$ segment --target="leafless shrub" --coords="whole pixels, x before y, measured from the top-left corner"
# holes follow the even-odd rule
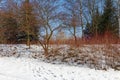
[[[110,68],[116,69],[119,70],[120,60],[120,51],[118,46],[114,45],[87,45],[85,46],[79,47],[75,47],[71,46],[66,50],[63,51],[64,48],[60,48],[54,49],[51,50],[51,53],[49,57],[49,60],[51,60],[51,59],[55,61],[56,60],[58,60],[65,63],[72,64],[74,65],[75,64],[79,65],[77,66],[82,65],[86,65],[91,68],[106,70]]]

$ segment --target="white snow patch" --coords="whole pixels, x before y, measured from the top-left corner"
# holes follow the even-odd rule
[[[115,71],[111,69],[107,71],[100,70],[96,70],[87,68],[71,66],[61,65],[63,64],[59,65],[55,65],[48,63],[42,62],[34,59],[26,58],[17,58],[9,57],[11,58],[4,57],[0,57],[0,80],[120,80],[120,71]]]

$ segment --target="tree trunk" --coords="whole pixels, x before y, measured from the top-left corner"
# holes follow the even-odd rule
[[[29,30],[27,33],[27,47],[28,45],[30,50],[30,41]]]
[[[77,45],[77,38],[75,34],[74,37],[75,45]]]
[[[82,35],[81,36],[83,41],[84,34],[83,31],[83,21],[82,14],[83,16],[82,4],[82,0],[80,0],[80,20],[82,32]]]
[[[74,31],[73,36],[74,34],[74,38],[75,46],[77,44],[77,40],[76,33],[76,27],[75,26],[73,27]]]
[[[120,0],[118,0],[118,16],[119,28],[119,39],[120,37]]]
[[[48,51],[48,47],[44,48],[44,53],[46,58],[48,58],[49,52]]]
[[[120,15],[118,20],[119,22],[119,39],[120,37]]]

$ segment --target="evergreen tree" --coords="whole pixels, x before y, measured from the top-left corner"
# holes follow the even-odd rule
[[[113,32],[115,32],[118,24],[117,17],[117,16],[113,2],[113,0],[105,0],[105,5],[103,15],[101,17],[99,25],[99,34],[103,35],[106,31]]]
[[[117,13],[116,9],[114,5],[114,1],[112,0],[105,0],[105,4],[104,2],[105,5],[103,11],[103,13],[100,13],[98,8],[95,8],[97,9],[93,12],[95,12],[92,17],[91,23],[87,23],[86,27],[85,34],[88,33],[87,35],[97,36],[98,35],[103,35],[106,33],[104,32],[109,32],[113,34],[118,35],[118,29],[119,31],[118,26],[118,22]]]

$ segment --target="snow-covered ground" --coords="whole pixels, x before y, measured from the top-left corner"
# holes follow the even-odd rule
[[[120,71],[115,71],[111,69],[107,71],[101,70],[96,70],[87,68],[71,66],[61,65],[63,64],[59,65],[56,65],[52,64],[39,61],[34,59],[26,58],[20,58],[8,57],[10,58],[6,57],[0,57],[0,80],[120,80]]]
[[[71,64],[71,66],[66,63],[60,64],[60,61],[56,59],[57,63],[53,61],[51,62],[50,62],[44,58],[43,54],[43,50],[41,46],[36,45],[32,45],[30,49],[27,48],[29,47],[23,44],[9,45],[5,45],[1,44],[0,47],[0,80],[120,80],[120,71],[115,70],[111,69],[111,68],[106,71],[104,70],[98,70],[87,68],[89,67],[84,65],[78,64],[81,66],[73,66],[73,64]],[[94,52],[94,54],[99,54],[98,56],[99,58],[102,48],[100,48],[100,51],[91,51],[92,49],[90,48],[93,48],[97,50],[99,50],[99,46],[97,47],[92,47],[88,45],[88,46],[86,45],[85,47],[81,47],[79,52],[79,49],[73,49],[66,45],[59,46],[60,48],[60,53],[64,54],[69,53],[69,52],[73,54],[74,53],[79,53],[81,57],[82,56],[81,54],[83,53],[85,56],[89,54],[92,58]],[[115,54],[117,51],[119,55],[120,54],[119,49],[120,49],[120,45],[117,45],[117,48],[115,48]],[[36,59],[34,59],[34,57],[36,54],[40,56]],[[58,56],[57,59],[62,59],[62,57]],[[72,63],[73,62],[69,60],[72,58],[68,58],[68,61]],[[54,47],[52,45],[53,49],[55,47],[56,49],[56,44]],[[89,56],[85,57],[83,58],[89,58],[89,57]],[[110,48],[112,51],[113,46],[112,48]],[[89,59],[88,59],[88,63],[89,61]],[[90,51],[91,53],[89,53]],[[92,53],[92,55],[90,54]],[[81,52],[82,50],[82,53]],[[102,54],[101,55],[102,57]],[[55,64],[52,64],[53,63]]]

